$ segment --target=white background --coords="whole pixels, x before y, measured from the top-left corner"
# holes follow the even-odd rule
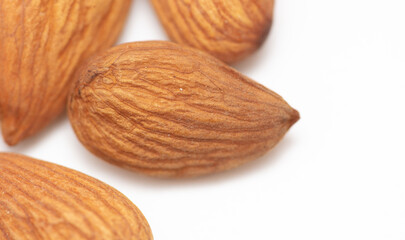
[[[292,106],[300,111],[301,119],[274,150],[264,157],[235,170],[202,178],[181,180],[160,180],[139,175],[108,164],[89,153],[77,140],[65,115],[40,134],[16,147],[9,148],[1,141],[0,150],[16,152],[63,165],[78,170],[112,185],[131,199],[144,213],[151,226],[156,240],[252,240],[294,240],[298,239],[319,240],[363,239],[372,240],[405,240],[405,23],[405,2],[401,0],[277,0],[274,25],[269,38],[260,51],[250,58],[234,66],[240,71],[283,96]],[[135,0],[128,23],[120,42],[163,39],[167,38],[149,2],[145,0]]]

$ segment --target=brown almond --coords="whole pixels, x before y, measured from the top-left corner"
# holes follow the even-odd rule
[[[277,144],[287,131],[299,118],[298,112],[292,108],[277,94],[250,79],[211,56],[200,51],[169,42],[156,41],[124,44],[113,48],[89,61],[79,72],[79,81],[75,84],[68,103],[68,114],[76,135],[86,148],[101,158],[118,165],[142,173],[164,177],[176,177],[193,176],[226,170],[235,167],[262,155]]]
[[[250,55],[260,47],[266,38],[271,27],[273,15],[274,0],[203,0],[151,0],[160,19],[165,29],[169,36],[173,41],[200,49],[205,51],[228,63],[232,63],[242,59]]]
[[[65,108],[67,95],[75,70],[82,61],[100,50],[104,50],[114,44],[124,24],[131,0],[64,0],[52,1],[32,0],[28,1],[16,0],[0,0],[0,116],[2,123],[2,131],[5,141],[10,145],[14,145],[26,138],[38,132],[59,115]]]
[[[38,240],[47,239],[69,240],[73,239],[112,240],[130,239],[135,240],[153,240],[152,234],[148,223],[138,208],[122,194],[108,185],[86,175],[70,169],[50,163],[15,154],[0,153],[0,239]]]

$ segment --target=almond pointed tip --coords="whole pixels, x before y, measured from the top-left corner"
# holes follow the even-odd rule
[[[297,110],[293,109],[292,110],[290,122],[290,126],[293,126],[299,119],[300,121],[300,114]]]
[[[8,122],[10,121],[3,120],[2,123],[2,132],[3,138],[7,145],[11,146],[15,146],[16,145],[22,140],[20,135],[17,134],[17,133],[18,128],[13,124],[9,124]]]

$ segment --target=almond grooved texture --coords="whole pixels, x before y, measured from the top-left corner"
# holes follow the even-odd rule
[[[21,239],[25,240],[48,239],[116,239],[149,240],[153,239],[148,223],[138,208],[119,192],[111,187],[95,179],[78,172],[54,164],[41,161],[15,154],[0,153],[0,239]]]
[[[79,80],[74,87],[68,103],[69,118],[79,140],[92,152],[110,162],[142,173],[164,177],[180,177],[201,175],[221,171],[235,167],[260,156],[273,147],[299,118],[298,112],[293,109],[278,95],[234,70],[218,60],[202,52],[168,42],[142,42],[126,44],[115,47],[89,61],[80,71]]]
[[[244,58],[252,53],[260,47],[267,36],[271,26],[273,17],[274,0],[172,0],[151,0],[160,19],[165,29],[169,36],[173,41],[203,50],[224,61],[230,63],[235,62]]]
[[[84,1],[74,0],[43,1],[38,0],[0,0],[0,113],[3,137],[9,145],[13,145],[39,131],[59,115],[65,108],[67,94],[70,85],[74,78],[74,73],[80,63],[93,54],[109,47],[115,42],[122,28],[131,0],[88,0]]]

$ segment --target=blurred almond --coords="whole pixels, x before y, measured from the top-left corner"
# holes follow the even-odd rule
[[[127,15],[131,0],[64,0],[52,1],[32,0],[28,1],[16,0],[0,0],[0,113],[2,124],[2,131],[5,141],[10,145],[14,145],[26,138],[38,132],[58,116],[64,109],[68,90],[75,71],[80,63],[87,58],[100,50],[110,47],[116,40],[122,28]]]
[[[121,193],[109,186],[91,177],[70,169],[50,163],[15,154],[0,153],[0,239],[38,240],[47,239],[69,240],[73,239],[112,240],[130,239],[135,240],[153,240],[152,234],[147,221],[137,207]]]
[[[247,57],[260,47],[266,38],[271,27],[273,16],[274,0],[192,0],[151,0],[160,19],[166,31],[171,39],[176,42],[194,47],[205,51],[228,63],[232,63]]]

